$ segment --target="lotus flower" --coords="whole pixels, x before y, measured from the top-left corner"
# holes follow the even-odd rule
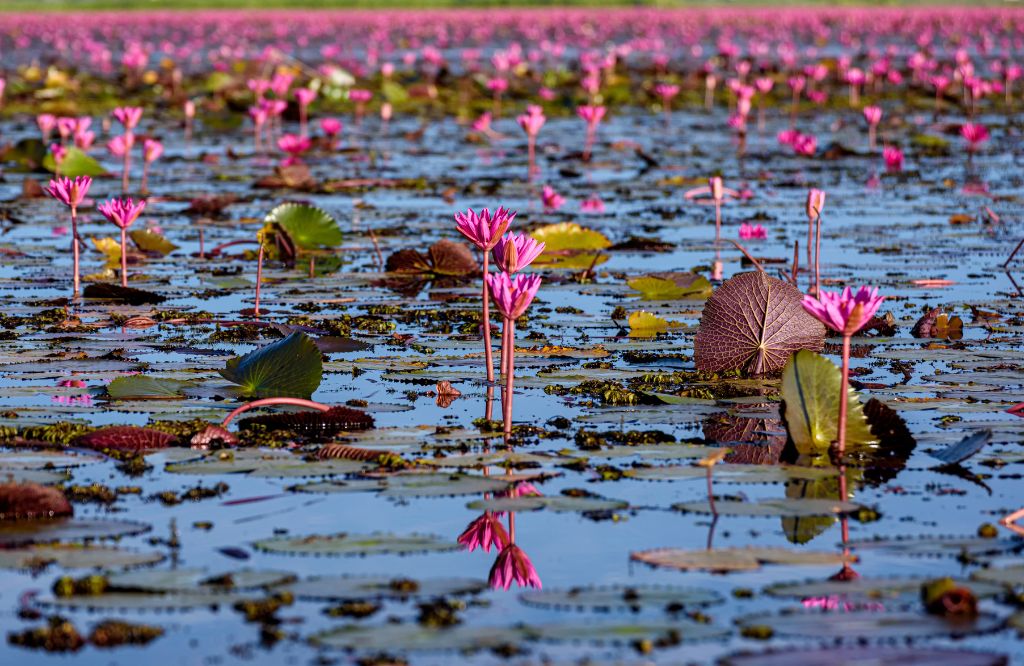
[[[762,225],[758,224],[753,225],[746,223],[742,223],[739,230],[739,238],[746,240],[752,239],[759,240],[763,240],[767,238],[767,231]]]
[[[142,200],[135,204],[131,198],[123,198],[121,199],[112,199],[98,206],[98,209],[105,218],[119,227],[121,234],[120,256],[121,260],[121,279],[122,287],[127,287],[127,229],[138,217],[146,206],[146,201]]]
[[[486,276],[491,293],[501,315],[506,319],[515,320],[523,315],[535,297],[541,283],[541,276],[520,274],[512,277],[506,273],[499,273]]]
[[[552,212],[558,210],[564,203],[566,199],[560,195],[551,187],[549,185],[545,185],[542,190],[541,197],[543,206],[546,211]]]
[[[968,151],[973,152],[977,151],[982,143],[988,140],[990,135],[986,127],[982,124],[967,122],[962,125],[960,129],[961,136],[968,142]]]
[[[862,328],[876,313],[885,298],[878,295],[878,289],[863,286],[855,293],[848,287],[841,292],[821,292],[817,298],[805,295],[802,305],[806,311],[827,326],[845,336],[852,336]]]
[[[492,214],[486,207],[478,213],[470,209],[463,213],[455,213],[456,229],[468,240],[479,249],[486,253],[493,249],[501,240],[503,234],[515,218],[516,212],[500,207]]]
[[[545,243],[537,241],[527,234],[510,233],[501,238],[494,246],[493,253],[496,265],[502,270],[509,274],[513,274],[525,268],[535,260],[544,251]]]
[[[508,535],[497,515],[491,512],[486,512],[470,523],[456,541],[469,551],[479,548],[489,553],[492,546],[500,551],[504,550],[509,543]]]

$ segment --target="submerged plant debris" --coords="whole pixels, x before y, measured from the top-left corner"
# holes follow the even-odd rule
[[[1020,589],[1024,586],[1024,311],[1021,200],[1022,10],[943,9],[499,10],[472,12],[0,14],[0,604],[6,631],[0,662],[271,664],[715,663],[751,666],[835,663],[1000,664],[1024,662]],[[849,288],[860,310],[815,312],[803,299]],[[489,331],[495,382],[487,381],[484,331]],[[886,298],[867,313],[863,284]]]

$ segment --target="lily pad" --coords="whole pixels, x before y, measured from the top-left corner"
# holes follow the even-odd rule
[[[149,530],[150,526],[146,523],[98,519],[67,519],[63,520],[23,521],[8,523],[0,523],[0,547],[9,547],[27,544],[112,539],[124,536],[140,534]]]
[[[275,223],[285,230],[298,247],[305,250],[339,246],[343,240],[343,236],[336,220],[328,213],[322,209],[308,204],[292,203],[284,203],[273,209],[265,218],[265,223]]]
[[[713,508],[707,501],[680,503],[672,505],[675,510],[690,513],[729,515],[734,516],[764,516],[785,517],[830,516],[856,512],[863,507],[852,502],[843,502],[826,499],[769,499],[759,501],[715,500]]]
[[[321,353],[309,336],[301,332],[295,332],[285,338],[244,355],[230,359],[220,374],[229,381],[241,387],[242,394],[248,397],[277,397],[281,396],[309,398],[320,385],[323,369]]]
[[[387,624],[383,625],[346,625],[313,635],[310,639],[314,646],[352,650],[361,652],[402,651],[448,651],[469,652],[519,644],[527,638],[525,631],[517,627],[498,627],[461,625],[440,629],[433,629],[413,624]]]
[[[803,453],[813,453],[826,450],[838,436],[839,391],[842,379],[840,369],[823,357],[811,351],[802,350],[794,354],[786,365],[782,379],[782,396],[785,403],[785,414],[790,436],[798,450]],[[846,435],[846,446],[851,449],[870,446],[878,442],[871,431],[858,395],[847,385],[848,405]]]
[[[870,641],[903,640],[936,636],[950,636],[957,637],[993,631],[1001,627],[1004,621],[996,615],[984,613],[975,618],[948,618],[912,612],[854,612],[842,613],[799,612],[782,615],[759,615],[737,619],[741,627],[768,627],[778,636],[811,637],[820,640],[866,640]]]
[[[706,303],[694,342],[694,361],[699,370],[710,372],[737,370],[749,375],[774,374],[782,370],[791,354],[803,349],[820,351],[824,345],[825,327],[803,309],[801,303],[803,295],[796,287],[758,271],[738,274],[722,284]]]
[[[411,598],[426,599],[447,596],[455,596],[480,593],[488,587],[486,581],[467,578],[429,578],[409,580],[394,576],[366,576],[328,575],[309,578],[288,585],[287,589],[301,599],[321,601],[335,601],[373,599],[378,600],[389,599],[402,600]]]
[[[61,162],[59,170],[61,176],[72,178],[83,176],[95,177],[104,175],[106,171],[100,163],[77,147],[71,146],[65,149],[65,154]],[[52,172],[58,171],[52,152],[43,157],[42,166]]]
[[[856,560],[833,552],[821,551],[793,550],[781,548],[751,548],[735,548],[691,550],[669,548],[635,552],[631,553],[631,559],[657,567],[684,570],[737,571],[758,570],[762,564],[775,564],[809,566],[836,566]]]
[[[784,583],[772,585],[764,589],[765,594],[778,597],[794,597],[799,598],[840,596],[844,598],[861,598],[878,600],[920,596],[921,586],[930,579],[924,578],[886,577],[884,578],[858,578],[846,581],[834,580],[815,580],[799,583]],[[992,597],[1001,594],[1004,590],[998,585],[980,583],[955,579],[956,585],[970,588],[975,595],[980,598]]]
[[[131,375],[115,378],[107,387],[107,395],[114,400],[170,399],[179,399],[184,398],[183,389],[191,384],[189,382],[143,375]]]
[[[360,556],[389,553],[401,555],[426,552],[440,552],[458,550],[461,546],[456,542],[439,536],[431,535],[353,534],[340,533],[331,535],[313,535],[297,537],[278,537],[258,541],[253,544],[256,549],[271,553],[299,555]]]
[[[666,273],[627,279],[627,283],[630,288],[640,292],[641,300],[658,301],[689,299],[705,299],[711,296],[712,287],[707,278],[693,273]]]
[[[0,548],[0,568],[9,569],[33,569],[52,564],[68,569],[123,569],[154,564],[163,560],[166,555],[158,552],[140,552],[112,547],[83,545],[52,544],[54,545],[39,545],[16,548]]]
[[[573,497],[556,495],[550,496],[497,497],[477,500],[468,504],[467,508],[474,510],[499,511],[528,511],[547,510],[555,512],[597,512],[625,510],[629,508],[629,503],[624,501],[597,497]]]
[[[878,646],[782,649],[758,653],[745,653],[728,656],[719,661],[719,666],[818,666],[823,663],[832,666],[862,666],[866,664],[873,666],[1006,666],[1006,656],[963,650],[932,648],[916,645],[912,647]]]
[[[670,608],[689,608],[706,606],[723,602],[723,597],[715,591],[706,589],[669,586],[619,584],[619,585],[597,587],[593,586],[564,589],[527,590],[520,594],[520,600],[527,605],[545,608],[566,609],[596,612],[615,610],[630,610],[635,612],[642,609],[663,610]]]

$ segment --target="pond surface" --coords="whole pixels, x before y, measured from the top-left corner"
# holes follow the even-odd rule
[[[312,113],[343,118],[340,146],[316,145],[302,157],[313,185],[303,188],[254,186],[278,168],[280,154],[253,154],[251,127],[223,107],[201,109],[188,139],[174,113],[147,108],[139,133],[161,139],[166,150],[150,170],[147,208],[133,229],[149,228],[173,243],[172,251],[129,254],[129,285],[167,298],[157,305],[71,296],[67,209],[47,196],[27,196],[24,181],[48,181],[8,153],[0,194],[0,407],[0,473],[65,489],[77,522],[0,528],[0,616],[7,632],[24,632],[58,613],[85,634],[107,618],[158,626],[164,635],[143,646],[77,651],[82,663],[338,664],[387,654],[415,663],[710,663],[732,654],[735,664],[824,663],[818,655],[735,656],[841,646],[883,653],[912,642],[920,663],[944,663],[926,649],[972,650],[977,664],[1024,661],[1012,591],[1024,585],[1023,541],[998,520],[1021,507],[1022,419],[1006,410],[1024,401],[1022,259],[1002,267],[1020,237],[1021,129],[1015,110],[988,103],[975,116],[993,135],[975,155],[961,150],[962,109],[952,101],[935,115],[928,102],[896,90],[878,97],[887,114],[882,137],[907,153],[902,171],[887,171],[879,151],[869,152],[863,118],[836,86],[829,106],[802,108],[798,127],[819,137],[816,157],[797,156],[775,136],[791,126],[785,98],[766,109],[764,128],[753,123],[742,146],[727,125],[729,98],[723,91],[711,110],[685,103],[666,115],[648,103],[616,105],[599,128],[590,161],[581,160],[585,125],[562,100],[550,102],[537,147],[537,172],[528,178],[526,139],[513,117],[523,105],[512,99],[486,138],[438,106],[356,121],[346,104]],[[714,173],[746,196],[724,203],[722,237],[736,239],[741,222],[762,224],[768,238],[741,242],[771,276],[786,278],[799,240],[798,286],[806,291],[806,190],[824,189],[820,274],[825,289],[864,284],[879,287],[896,329],[854,337],[853,388],[895,409],[915,441],[882,465],[873,460],[848,466],[849,496],[839,497],[838,474],[825,452],[781,463],[780,379],[696,374],[692,346],[704,300],[643,300],[626,280],[654,273],[694,271],[714,284],[754,268],[734,245],[714,242],[714,209],[683,197]],[[486,383],[479,334],[479,277],[433,279],[383,272],[379,257],[457,237],[453,213],[501,205],[517,211],[518,231],[569,221],[605,235],[607,248],[531,268],[545,278],[536,301],[518,325],[512,435],[500,431],[504,392]],[[311,439],[287,432],[249,433],[234,452],[190,449],[190,437],[246,400],[219,372],[228,360],[284,338],[298,327],[323,345],[323,376],[311,399],[366,410],[375,426]],[[255,240],[268,212],[286,200],[313,204],[339,221],[343,243],[293,264],[270,255],[262,268],[261,316],[253,317],[256,244],[216,245]],[[458,535],[489,509],[528,557],[543,588],[491,589],[487,580],[498,553],[459,548]],[[117,234],[94,205],[120,193],[120,165],[97,147],[91,152],[112,174],[96,179],[79,216],[84,284],[117,283],[118,269],[93,243]],[[144,470],[87,449],[71,435],[121,425],[148,426],[180,436],[175,445],[145,454]],[[965,583],[980,600],[977,618],[952,620],[923,612],[920,582],[948,576]],[[106,388],[114,379],[138,375],[183,382],[164,399],[111,398]],[[31,102],[15,97],[0,122],[5,144],[37,139]],[[962,320],[962,332],[928,339],[911,335],[916,321],[936,307]],[[58,577],[83,575],[106,570],[111,589],[102,594],[53,595]],[[66,663],[66,656],[4,643],[1,663]],[[401,457],[319,460],[316,452],[332,441]],[[954,467],[935,455],[985,430],[985,445]],[[642,309],[673,324],[656,335],[630,329],[625,318]],[[84,551],[31,552],[31,542],[94,543]],[[730,445],[736,453],[712,468],[712,504],[702,459]],[[277,598],[285,603],[262,614],[233,603]],[[544,184],[567,199],[555,212],[540,204]],[[195,199],[232,195],[221,209],[196,212]],[[823,355],[839,363],[839,337],[828,337]],[[451,401],[434,393],[445,380],[461,393]],[[582,212],[580,202],[597,195],[604,211]],[[644,76],[622,65],[633,88]],[[834,582],[850,566],[861,578]],[[233,586],[208,582],[231,573]]]

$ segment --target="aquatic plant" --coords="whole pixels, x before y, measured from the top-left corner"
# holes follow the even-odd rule
[[[92,179],[87,176],[80,176],[73,179],[65,177],[60,177],[50,181],[47,191],[51,196],[70,208],[72,232],[71,244],[73,268],[73,295],[77,296],[80,290],[80,239],[78,234],[77,215],[78,206],[82,204],[92,183]]]
[[[146,200],[140,200],[137,204],[130,198],[112,199],[99,205],[98,209],[105,218],[120,229],[120,236],[121,285],[126,288],[128,283],[127,272],[127,230],[135,221],[146,207]]]

